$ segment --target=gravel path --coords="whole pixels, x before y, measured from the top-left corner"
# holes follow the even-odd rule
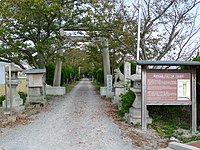
[[[84,79],[69,93],[66,95],[53,102],[52,109],[49,111],[40,113],[33,122],[28,125],[24,126],[20,126],[10,129],[6,132],[0,134],[0,149],[11,150],[131,150],[133,149],[130,141],[122,139],[120,131],[116,124],[113,123],[113,120],[106,115],[103,106],[104,101],[100,100],[100,99],[95,93],[94,88],[88,80]]]

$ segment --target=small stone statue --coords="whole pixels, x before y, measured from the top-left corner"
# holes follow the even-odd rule
[[[114,84],[116,84],[119,78],[119,82],[123,82],[124,80],[124,76],[121,72],[119,68],[115,69],[114,70],[114,77],[115,79]]]

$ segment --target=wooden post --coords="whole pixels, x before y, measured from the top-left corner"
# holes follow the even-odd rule
[[[147,115],[146,117],[147,113],[146,98],[146,66],[142,66],[142,107],[140,108],[142,108],[141,112],[142,110],[141,115],[142,113],[141,117],[142,129],[145,130],[147,129]]]
[[[197,132],[197,110],[196,95],[196,68],[194,67],[192,67],[192,123],[191,132],[193,133]]]

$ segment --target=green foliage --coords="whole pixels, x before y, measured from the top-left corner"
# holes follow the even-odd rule
[[[176,137],[175,130],[179,128],[185,129],[189,129],[190,119],[190,107],[188,106],[148,106],[148,109],[150,114],[153,119],[153,122],[152,127],[158,132],[160,136],[166,137],[170,137],[172,136]]]
[[[20,62],[23,60],[27,62],[32,66],[36,68],[44,68],[49,61],[53,60],[58,59],[60,53],[56,53],[57,50],[65,48],[64,39],[60,34],[59,30],[61,27],[66,28],[71,28],[79,26],[85,24],[81,21],[86,21],[85,18],[89,18],[82,15],[87,9],[81,5],[85,2],[69,1],[61,1],[55,0],[51,1],[41,0],[21,0],[15,1],[5,0],[1,0],[0,12],[1,16],[0,31],[0,36],[5,40],[1,40],[0,49],[0,57],[4,57],[4,60],[14,62],[22,67],[24,66]]]
[[[27,94],[23,92],[19,92],[17,93],[21,96],[19,97],[23,99],[23,106],[25,104],[26,100]]]
[[[120,103],[120,109],[119,114],[122,116],[126,115],[124,114],[126,113],[130,112],[129,111],[130,106],[131,108],[133,101],[134,103],[135,98],[135,94],[129,89],[127,93],[123,94],[120,95],[121,98]]]
[[[136,72],[136,62],[134,61],[129,61],[127,62],[131,63],[131,74],[135,74]],[[120,69],[123,74],[124,72],[124,63],[120,63],[119,66]]]
[[[184,143],[188,143],[192,141],[196,141],[200,140],[200,137],[195,135],[194,135],[190,138],[181,138],[180,140],[184,142]]]
[[[74,75],[75,76],[76,73],[77,75],[77,69],[75,69],[70,66],[62,65],[61,80],[61,84],[62,86],[68,83],[66,82],[71,79]],[[47,63],[46,69],[47,73],[46,74],[46,82],[47,84],[52,86],[53,84],[54,74],[55,68],[55,64],[51,62],[48,65]]]
[[[102,68],[97,69],[99,70],[94,71],[94,73],[93,74],[97,81],[98,82],[101,84],[105,83],[104,82],[104,77]]]
[[[74,73],[73,68],[69,66],[62,66],[61,80],[61,85],[64,86],[62,85],[67,84],[67,81],[71,79]]]
[[[51,62],[47,64],[46,69],[46,83],[49,85],[53,86],[53,81],[54,75],[55,65]]]
[[[21,96],[19,97],[23,99],[23,103],[24,105],[26,100],[27,94],[23,92],[19,92],[17,93]],[[5,95],[1,95],[3,96],[0,96],[0,106],[2,106],[2,103],[5,99]]]
[[[2,106],[2,103],[5,99],[5,95],[1,95],[3,96],[0,96],[0,106]]]

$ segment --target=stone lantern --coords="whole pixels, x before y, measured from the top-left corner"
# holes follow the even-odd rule
[[[141,104],[142,100],[141,96],[142,92],[142,84],[141,73],[137,74],[135,74],[130,77],[130,80],[134,81],[133,82],[133,87],[129,89],[134,92],[135,96],[135,99],[133,103],[131,108],[129,108],[129,113],[126,113],[125,115],[125,119],[130,123],[136,124],[139,123],[141,124],[142,112],[141,113],[142,109],[142,105]],[[148,110],[146,115],[147,117],[147,121],[150,125],[152,123],[152,119],[149,117]]]
[[[20,98],[20,96],[17,91],[16,88],[21,82],[18,78],[18,72],[19,72],[22,70],[17,67],[13,65],[11,67],[11,80],[7,80],[6,83],[9,88],[9,90],[7,94],[6,95],[7,103],[6,105],[6,100],[3,101],[3,107],[5,111],[7,107],[7,110],[10,110],[11,109],[15,111],[20,111],[24,110],[23,101],[24,100]],[[9,71],[8,68],[6,68],[6,71],[9,75]]]

